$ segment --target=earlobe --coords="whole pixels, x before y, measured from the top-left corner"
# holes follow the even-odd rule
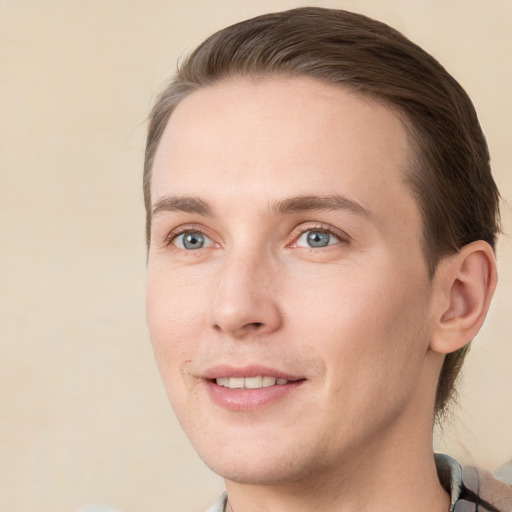
[[[480,329],[486,316],[497,281],[495,258],[492,248],[485,241],[475,241],[463,247],[460,252],[441,261],[434,279],[434,283],[436,298],[434,316],[434,328],[431,339],[430,347],[433,351],[444,354],[454,352],[471,341]]]

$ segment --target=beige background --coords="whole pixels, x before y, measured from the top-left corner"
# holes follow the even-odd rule
[[[146,117],[152,100],[179,59],[211,32],[233,21],[268,11],[305,4],[297,1],[192,0],[186,1],[0,1],[0,245],[0,333],[0,511],[74,512],[87,503],[104,501],[126,512],[202,511],[214,499],[223,484],[200,463],[177,426],[157,375],[145,326],[143,297],[145,260],[142,197],[140,188]],[[393,25],[438,57],[465,87],[474,100],[490,144],[496,178],[508,202],[512,205],[511,138],[512,108],[512,0],[457,0],[349,1],[309,1],[309,4],[348,8],[376,17]],[[473,348],[466,370],[460,407],[438,443],[443,450],[491,469],[512,457],[512,237],[504,236],[499,249],[500,287],[488,321]],[[507,233],[512,231],[511,208],[504,203],[503,214]]]

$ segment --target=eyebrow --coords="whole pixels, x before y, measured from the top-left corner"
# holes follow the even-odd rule
[[[310,211],[347,210],[355,214],[370,218],[370,212],[360,204],[343,196],[337,195],[328,195],[324,196],[310,195],[300,195],[275,202],[271,204],[270,209],[271,214],[277,215],[282,214],[289,214]],[[213,211],[209,204],[203,200],[199,198],[191,196],[166,196],[156,201],[151,212],[153,216],[159,213],[177,211],[188,213],[194,213],[203,216],[213,216]]]
[[[158,200],[154,205],[152,211],[153,216],[159,213],[164,212],[180,211],[187,213],[195,213],[204,216],[212,216],[213,214],[211,207],[204,201],[196,197],[182,196],[167,196]]]
[[[360,204],[343,196],[337,195],[328,195],[324,196],[310,195],[301,195],[276,202],[271,209],[272,213],[283,214],[296,213],[306,211],[339,210],[347,210],[355,214],[370,218],[370,212]]]

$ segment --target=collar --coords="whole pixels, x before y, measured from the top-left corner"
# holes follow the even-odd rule
[[[227,504],[227,493],[224,491],[222,494],[213,505],[209,508],[207,512],[224,512]]]
[[[434,455],[436,468],[440,482],[443,487],[450,495],[451,499],[449,512],[453,512],[455,510],[455,506],[460,496],[462,481],[462,468],[458,462],[448,455],[435,453]]]

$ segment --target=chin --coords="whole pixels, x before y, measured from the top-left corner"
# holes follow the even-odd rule
[[[288,484],[307,479],[314,471],[310,465],[307,469],[298,460],[288,461],[281,459],[277,460],[272,457],[272,461],[265,462],[260,460],[256,461],[246,460],[234,460],[209,462],[205,460],[206,465],[214,472],[223,478],[241,484],[263,486],[271,486]]]
[[[240,443],[228,442],[225,438],[221,441],[212,437],[209,442],[219,448],[212,449],[212,446],[194,446],[204,463],[215,473],[227,480],[248,485],[281,485],[296,482],[310,478],[312,474],[320,472],[327,461],[325,455],[321,455],[321,447],[314,447],[309,443],[292,443],[290,439],[286,440],[286,435],[280,436],[275,434],[264,442],[249,435]]]

